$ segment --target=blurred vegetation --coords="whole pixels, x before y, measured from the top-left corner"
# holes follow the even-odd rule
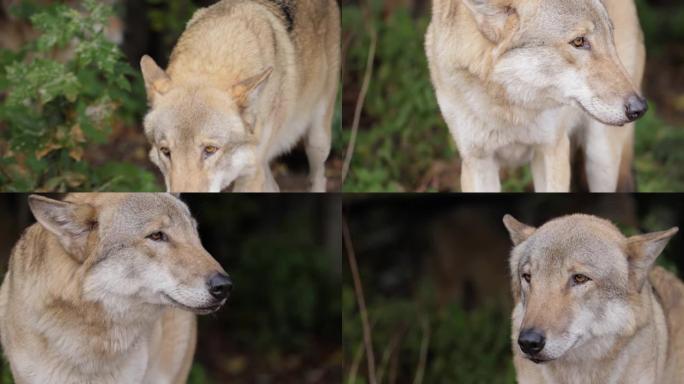
[[[582,212],[606,218],[617,224],[626,236],[684,226],[684,202],[677,196],[642,194],[637,196],[583,195],[537,195],[503,194],[491,196],[405,195],[388,197],[350,196],[344,200],[345,217],[349,225],[370,322],[378,384],[440,383],[515,383],[510,330],[511,301],[509,290],[508,260],[511,242],[500,219],[508,212],[527,224],[538,226],[553,218],[567,214]],[[363,352],[363,332],[351,274],[345,253],[343,267],[342,311],[345,372],[344,383],[364,384],[369,382],[366,356]],[[676,235],[658,259],[658,264],[683,277],[682,236]],[[425,364],[420,369],[421,349],[426,344]]]
[[[440,113],[431,83],[424,51],[424,36],[429,20],[429,1],[413,0],[395,1],[369,0],[364,2],[350,1],[343,7],[343,24],[346,61],[343,76],[345,87],[343,95],[343,130],[337,133],[340,147],[346,148],[349,142],[353,114],[366,66],[370,43],[370,30],[376,30],[378,37],[373,76],[365,103],[350,172],[342,190],[350,192],[365,191],[439,191],[459,189],[460,165],[456,148]],[[679,2],[660,0],[636,0],[648,50],[647,73],[644,82],[644,89],[652,107],[648,115],[637,123],[635,170],[639,191],[648,192],[684,191],[684,158],[680,149],[684,141],[684,76],[680,73],[684,62],[684,5]],[[515,171],[503,171],[503,190],[513,192],[531,191],[533,187],[529,166]]]
[[[104,36],[104,27],[113,13],[111,7],[94,0],[85,0],[82,12],[62,4],[39,7],[28,1],[13,9],[13,16],[28,20],[39,33],[37,38],[27,43],[17,52],[0,50],[0,88],[7,93],[0,103],[0,191],[133,190],[147,191],[157,189],[153,174],[126,163],[111,161],[95,167],[83,158],[88,147],[106,142],[114,124],[125,122],[130,123],[140,115],[145,103],[132,101],[141,99],[140,82],[117,46]],[[137,91],[133,90],[132,83],[136,85]]]
[[[198,340],[193,367],[188,384],[244,383],[323,384],[340,383],[342,356],[340,335],[341,323],[339,213],[339,197],[326,194],[318,197],[295,195],[269,196],[227,195],[190,195],[182,195],[199,224],[199,231],[203,245],[231,276],[235,287],[228,302],[218,313],[199,317]],[[33,221],[26,207],[26,195],[8,194],[0,197],[0,212],[11,212],[0,216],[0,276],[4,275],[10,248],[17,240],[22,230]],[[7,366],[0,371],[0,384],[11,384],[9,370]]]

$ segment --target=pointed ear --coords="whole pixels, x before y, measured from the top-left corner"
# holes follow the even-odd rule
[[[639,292],[643,287],[649,273],[657,258],[661,253],[671,238],[678,232],[678,228],[674,227],[666,231],[657,232],[633,236],[627,239],[627,254],[629,266],[629,275],[630,285]]]
[[[495,43],[502,41],[507,29],[507,25],[511,16],[515,14],[515,10],[513,0],[463,0],[463,3],[473,16],[479,29],[487,39]]]
[[[83,262],[87,256],[87,244],[89,235],[97,225],[96,211],[93,207],[87,204],[76,204],[68,202],[59,201],[36,195],[31,195],[28,200],[30,208],[37,221],[46,229],[55,235],[68,254],[80,262]]]
[[[512,241],[516,246],[524,241],[532,235],[536,230],[535,228],[522,223],[517,220],[512,216],[508,214],[503,217],[503,222],[509,233]]]
[[[171,87],[171,80],[164,70],[160,68],[154,60],[149,55],[144,55],[141,60],[140,64],[149,102],[152,103],[156,96],[166,93]]]
[[[243,80],[231,87],[231,92],[239,108],[243,111],[249,107],[258,97],[260,93],[273,71],[273,67],[269,67],[260,74],[254,76]]]

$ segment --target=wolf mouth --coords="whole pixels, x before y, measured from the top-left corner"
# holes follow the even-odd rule
[[[174,305],[182,309],[190,311],[199,314],[207,314],[215,312],[224,304],[225,300],[213,305],[199,307],[195,307],[189,306],[180,302],[169,295],[163,292],[163,296],[167,299]]]

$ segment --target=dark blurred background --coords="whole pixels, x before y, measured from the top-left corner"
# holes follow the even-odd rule
[[[340,383],[342,360],[340,333],[341,324],[340,295],[341,268],[340,251],[340,196],[266,195],[262,196],[212,195],[183,195],[182,199],[187,203],[198,222],[203,245],[231,275],[235,288],[227,305],[216,314],[199,317],[198,342],[190,384],[225,383],[254,383],[317,384]],[[4,275],[10,251],[24,229],[34,222],[26,201],[28,194],[0,194],[0,276]],[[9,384],[11,379],[6,365],[0,375],[0,383]]]
[[[159,65],[166,69],[171,51],[196,9],[214,4],[213,0],[0,0],[0,157],[13,156],[17,161],[6,163],[0,162],[0,191],[40,191],[55,192],[102,190],[113,191],[143,191],[163,189],[163,180],[160,173],[148,159],[149,145],[143,133],[142,120],[147,109],[146,98],[139,65],[141,57],[145,54],[152,56]],[[273,163],[274,175],[284,191],[308,191],[308,165],[302,145]],[[15,105],[7,95],[26,93],[32,95],[42,91],[43,84],[31,84],[31,80],[44,75],[48,80],[60,79],[61,74],[65,78],[52,85],[55,96],[46,101],[44,97],[32,99],[24,105]],[[340,156],[334,151],[328,165],[329,190],[339,190]],[[76,113],[88,108],[105,108],[109,115],[106,119],[84,122],[85,118]],[[18,63],[26,63],[24,71],[5,71],[6,67]],[[46,59],[65,68],[36,64],[35,59]],[[40,164],[48,161],[60,171],[47,171]],[[81,17],[74,17],[61,9],[65,6],[80,13]],[[34,130],[32,137],[17,139],[25,130]],[[339,109],[333,124],[340,130],[341,118]],[[103,24],[98,18],[110,10],[111,14]],[[106,69],[113,62],[118,64],[111,70]],[[95,38],[102,30],[104,39]],[[75,136],[79,140],[68,140],[68,136]],[[89,131],[83,126],[96,125]],[[84,56],[83,50],[94,51]],[[113,55],[109,43],[115,46]],[[48,50],[40,47],[49,44]]]
[[[348,224],[368,307],[379,384],[432,383],[514,383],[510,338],[510,313],[512,306],[508,260],[511,242],[501,219],[508,213],[525,223],[538,226],[552,218],[571,213],[587,213],[610,219],[627,235],[668,229],[674,226],[684,227],[684,200],[681,195],[463,195],[346,196],[343,202],[343,214]],[[345,382],[352,384],[367,383],[366,357],[363,352],[361,323],[345,248],[343,267],[343,339],[345,362]],[[673,238],[659,259],[659,264],[684,277],[684,237],[681,233]]]
[[[344,190],[352,192],[375,191],[393,191],[460,191],[460,161],[453,141],[441,116],[430,80],[424,48],[424,37],[430,18],[430,0],[346,0],[342,2],[343,26],[342,43],[344,62],[342,77],[344,86],[342,98],[343,128],[338,134],[335,145],[346,149],[350,141],[353,117],[366,70],[373,32],[377,33],[376,47],[368,91],[360,121],[351,170],[344,183]],[[649,113],[637,123],[634,166],[638,191],[649,192],[675,192],[684,190],[684,135],[684,3],[680,0],[635,0],[645,37],[647,60],[643,89],[651,107]],[[503,174],[503,187],[506,192],[532,191],[531,173],[527,167]]]

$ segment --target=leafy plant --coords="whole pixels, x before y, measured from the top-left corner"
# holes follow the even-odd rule
[[[133,110],[141,104],[127,102],[140,96],[140,91],[132,88],[131,81],[141,88],[137,75],[125,61],[119,48],[104,36],[103,29],[112,13],[112,8],[94,0],[86,0],[82,3],[83,11],[62,4],[54,5],[32,12],[30,8],[19,8],[18,14],[28,16],[32,25],[39,33],[39,38],[28,43],[18,52],[0,51],[0,85],[6,94],[0,105],[0,190],[20,191],[115,190],[157,190],[153,175],[130,165],[110,162],[103,167],[94,167],[85,159],[85,150],[90,146],[106,142],[113,125],[134,114]],[[114,176],[112,170],[123,171]]]

